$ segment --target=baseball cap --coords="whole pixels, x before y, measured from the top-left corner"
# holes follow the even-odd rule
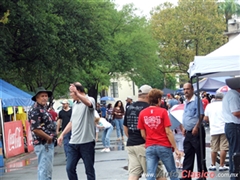
[[[152,89],[152,87],[148,85],[142,85],[139,89],[138,93],[139,95],[142,94],[148,94]]]
[[[61,104],[69,104],[69,101],[66,99],[65,99],[61,101]]]
[[[216,93],[215,98],[216,99],[223,99],[224,94],[222,93]]]
[[[129,97],[128,95],[126,100],[129,99],[133,100],[134,99],[130,96]]]
[[[171,97],[171,94],[169,93],[168,92],[167,97]]]

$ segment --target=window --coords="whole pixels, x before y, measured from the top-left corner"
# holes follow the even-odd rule
[[[112,82],[111,85],[111,96],[115,98],[118,98],[119,97],[118,92],[118,83],[116,82]]]

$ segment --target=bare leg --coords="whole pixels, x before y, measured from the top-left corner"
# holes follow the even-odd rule
[[[129,176],[128,180],[139,180],[140,177],[135,175],[129,175]]]
[[[214,167],[216,164],[217,152],[211,152],[211,156],[212,164]]]
[[[225,150],[221,150],[223,151],[220,151],[220,165],[222,168],[225,164],[226,155],[226,151]]]

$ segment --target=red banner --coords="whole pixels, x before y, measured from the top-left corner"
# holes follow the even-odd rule
[[[6,153],[6,158],[12,157],[23,153],[25,152],[24,149],[23,132],[23,126],[21,121],[13,121],[11,122],[5,122],[4,125],[5,139]]]
[[[30,124],[27,120],[26,122],[26,132],[27,142],[27,146],[28,152],[30,152],[34,150],[33,141],[33,140],[30,128]]]

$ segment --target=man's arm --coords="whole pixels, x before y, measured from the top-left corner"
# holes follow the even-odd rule
[[[198,130],[201,126],[204,115],[200,115],[200,118],[195,126],[192,131],[193,136],[194,135],[197,135],[198,134]]]
[[[128,132],[128,127],[124,125],[123,126],[125,135],[128,137],[129,137]]]
[[[174,149],[176,150],[177,148],[173,133],[171,129],[169,128],[171,127],[165,127],[165,131],[169,141],[170,141],[171,144]]]
[[[93,105],[89,99],[87,98],[85,94],[84,95],[78,92],[78,91],[75,85],[73,84],[71,84],[69,88],[70,91],[74,92],[76,96],[80,99],[81,102],[85,104],[85,105],[89,107],[93,107]]]
[[[62,123],[62,119],[58,119],[57,122],[57,127],[56,131],[57,135],[59,134],[59,130]]]
[[[93,105],[89,99],[88,99],[86,95],[84,95],[80,94],[77,90],[75,93],[79,98],[81,102],[85,104],[85,105],[89,107],[93,107]]]
[[[145,129],[141,129],[140,131],[141,133],[141,135],[145,141],[146,139],[146,133]]]
[[[61,136],[63,136],[69,132],[71,131],[72,126],[72,122],[70,121],[67,125],[64,130],[61,134]]]
[[[33,132],[38,136],[46,140],[48,144],[51,144],[53,139],[53,138],[54,137],[50,136],[43,131],[41,130],[43,129],[34,129]]]
[[[209,117],[208,116],[204,116],[204,119],[203,120],[207,122],[208,124],[209,122]]]
[[[238,111],[236,112],[231,113],[238,118],[240,118],[240,111]]]

